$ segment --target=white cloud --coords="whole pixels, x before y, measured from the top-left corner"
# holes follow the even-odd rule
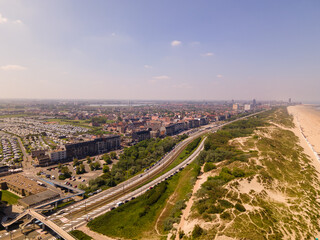
[[[25,70],[28,68],[18,65],[4,65],[0,67],[1,70],[8,71],[20,71]]]
[[[114,37],[116,36],[116,33],[111,33],[111,36]]]
[[[166,75],[160,75],[162,76],[157,76],[153,77],[153,79],[160,80],[166,80],[170,79],[170,77]]]
[[[213,56],[215,54],[211,52],[209,52],[207,53],[202,54],[202,56],[207,57]]]
[[[182,44],[182,42],[177,40],[175,40],[171,42],[171,46],[176,47],[174,46],[178,46]]]
[[[219,74],[215,77],[219,78],[223,78],[223,75]]]
[[[144,68],[148,69],[152,69],[153,67],[149,65],[144,65]]]
[[[23,24],[21,20],[18,19],[18,20],[13,21],[14,24]]]
[[[184,89],[191,89],[192,87],[190,84],[186,83],[182,83],[180,84],[176,84],[172,86],[173,88]]]
[[[149,79],[149,83],[153,84],[163,81],[171,79],[169,76],[165,75],[162,75],[158,76],[154,76],[150,81]]]
[[[4,17],[0,14],[0,25],[1,23],[5,23],[9,20],[8,19]]]

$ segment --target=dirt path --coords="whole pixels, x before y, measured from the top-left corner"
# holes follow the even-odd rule
[[[179,184],[176,187],[174,192],[170,197],[167,202],[164,208],[157,219],[155,226],[155,229],[158,235],[161,236],[165,236],[168,234],[162,235],[161,234],[158,229],[158,224],[162,216],[167,209],[168,205],[171,204],[169,205],[173,205],[176,203],[172,200],[176,197],[177,193],[176,193],[181,183],[179,180]],[[191,169],[190,169],[189,172],[193,170]]]
[[[158,228],[158,224],[162,216],[166,210],[169,204],[171,205],[175,205],[174,204],[172,201],[173,197],[174,198],[176,194],[176,192],[174,192],[167,201],[166,205],[165,206],[161,212],[158,218],[157,219],[156,223],[154,229],[155,227],[155,230],[159,236],[166,236],[166,234],[164,234],[164,235],[159,232]]]
[[[96,232],[92,231],[85,225],[82,226],[76,229],[79,230],[80,230],[91,237],[95,240],[117,240],[113,238],[111,238],[109,237]]]
[[[188,218],[191,212],[191,207],[193,206],[194,200],[194,196],[196,193],[200,188],[202,184],[206,181],[208,176],[209,176],[210,172],[206,173],[204,173],[200,176],[198,178],[194,186],[192,193],[192,195],[189,200],[186,204],[186,208],[182,211],[182,214],[180,222],[177,228],[179,232],[180,229],[184,231],[187,234],[192,231],[194,226],[193,224],[188,226],[186,226],[186,221]],[[179,240],[179,234],[177,234],[175,240]],[[202,168],[201,173],[203,170]]]

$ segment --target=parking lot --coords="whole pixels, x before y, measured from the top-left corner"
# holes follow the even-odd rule
[[[49,167],[45,167],[37,168],[39,173],[40,171],[41,173],[41,177],[55,180],[70,186],[78,188],[80,184],[84,184],[85,185],[92,179],[94,179],[103,174],[102,167],[105,162],[102,160],[100,160],[100,156],[96,156],[95,158],[101,165],[101,169],[91,171],[86,159],[82,159],[83,163],[85,167],[86,173],[80,174],[76,174],[76,167],[73,166],[73,162],[66,163],[61,165],[67,167],[71,173],[72,177],[68,178],[64,180],[59,180],[59,173],[58,165],[53,165]]]
[[[13,165],[13,164],[21,161],[23,156],[20,147],[18,140],[18,138],[9,134],[3,133],[5,132],[0,132],[0,162],[4,164],[6,164]]]

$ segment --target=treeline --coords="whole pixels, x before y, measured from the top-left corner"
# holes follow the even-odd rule
[[[154,188],[150,190],[145,194],[144,194],[142,198],[143,198],[145,205],[143,211],[142,210],[139,214],[139,217],[141,217],[145,215],[149,212],[151,206],[157,203],[157,202],[160,198],[165,192],[167,188],[168,183],[166,181],[159,184],[159,185]]]
[[[195,149],[196,149],[199,144],[200,143],[202,138],[200,137],[197,138],[189,144],[188,145],[185,150],[186,150],[186,154],[192,153],[191,152]]]
[[[169,137],[162,139],[150,139],[142,141],[135,145],[128,148],[125,148],[123,154],[120,155],[118,163],[114,164],[111,171],[107,171],[101,176],[95,179],[89,181],[89,186],[87,187],[81,185],[81,188],[89,192],[95,191],[100,188],[106,188],[115,186],[119,183],[131,177],[161,159],[167,152],[171,151],[176,144],[183,139],[187,138],[187,135],[183,135],[176,138]]]

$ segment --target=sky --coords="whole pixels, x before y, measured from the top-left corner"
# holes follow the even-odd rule
[[[299,0],[169,0],[94,0],[90,1],[76,0],[0,0],[0,98],[63,99],[110,99],[195,100],[249,100],[254,98],[258,100],[286,100],[290,98],[296,101],[320,101],[320,0],[303,1]]]

